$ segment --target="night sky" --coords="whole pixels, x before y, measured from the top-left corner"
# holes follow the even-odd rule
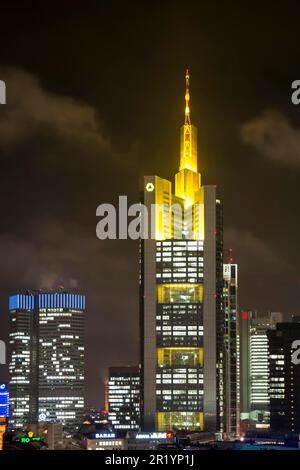
[[[60,285],[87,294],[86,334],[87,403],[102,407],[103,395],[102,384],[108,366],[138,364],[138,241],[101,241],[96,238],[96,207],[103,202],[116,203],[118,195],[127,195],[131,203],[139,200],[139,180],[145,174],[156,174],[172,180],[179,164],[179,128],[183,124],[184,106],[184,76],[186,65],[191,69],[191,119],[198,128],[198,161],[204,184],[216,184],[224,205],[225,246],[233,249],[235,261],[239,263],[239,303],[242,308],[282,311],[286,314],[300,314],[300,223],[299,219],[300,167],[300,106],[291,104],[291,82],[300,78],[299,9],[296,2],[221,2],[84,1],[18,2],[1,0],[0,76],[7,84],[7,104],[0,107],[0,190],[1,212],[0,237],[0,339],[7,341],[8,324],[7,295],[30,288],[56,288]],[[7,366],[0,366],[0,380],[7,379]]]

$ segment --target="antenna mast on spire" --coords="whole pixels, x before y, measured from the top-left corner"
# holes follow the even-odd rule
[[[186,83],[185,102],[186,103],[185,110],[185,125],[190,125],[190,114],[189,101],[190,99],[189,86],[190,72],[188,68],[186,70],[185,80],[186,78]]]

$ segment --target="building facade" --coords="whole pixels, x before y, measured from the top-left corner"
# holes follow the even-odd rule
[[[272,432],[280,434],[295,433],[299,435],[300,431],[300,322],[291,322],[289,323],[279,323],[276,329],[267,331],[267,335],[269,343],[269,361],[270,375],[269,379],[270,395],[270,428]]]
[[[224,373],[225,392],[224,409],[224,431],[228,437],[239,436],[239,423],[240,419],[239,412],[240,393],[239,378],[238,329],[238,301],[237,297],[238,287],[238,265],[231,262],[223,265],[224,289],[223,293],[225,317],[224,340],[225,350]]]
[[[140,426],[140,374],[139,367],[124,366],[122,367],[109,367],[108,393],[108,418],[115,430],[138,430]]]
[[[3,384],[5,383],[1,384],[0,385],[0,417],[3,418],[8,418],[9,414],[9,393],[7,384]]]
[[[62,423],[67,431],[73,432],[80,421],[84,410],[84,334],[85,296],[63,292],[53,293],[25,293],[9,296],[10,333],[10,362],[9,366],[10,380],[9,384],[11,397],[10,399],[11,407],[10,425],[17,428],[22,427],[27,423],[47,422],[54,423]]]
[[[185,121],[180,134],[180,166],[175,178],[175,187],[173,193],[171,181],[155,176],[146,176],[143,181],[142,200],[151,216],[151,236],[141,240],[140,253],[140,296],[141,382],[142,426],[145,431],[163,431],[174,429],[223,430],[224,410],[223,336],[224,332],[223,289],[223,266],[222,262],[223,240],[222,206],[216,195],[216,187],[202,185],[197,160],[197,129],[191,124],[189,104],[189,71],[186,76],[186,95]]]
[[[249,420],[257,428],[269,428],[270,417],[269,372],[269,353],[267,332],[275,328],[277,323],[282,322],[282,314],[279,312],[271,312],[264,316],[260,316],[255,312],[241,312],[240,323],[241,324],[240,333],[241,369],[241,416],[242,420]]]

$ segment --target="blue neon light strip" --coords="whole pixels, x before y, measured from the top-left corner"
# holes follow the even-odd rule
[[[61,293],[42,293],[38,295],[38,307],[41,308],[51,308],[49,309],[58,308],[84,310],[86,304],[84,295],[77,294]],[[33,310],[36,296],[29,294],[18,294],[9,297],[9,310]]]

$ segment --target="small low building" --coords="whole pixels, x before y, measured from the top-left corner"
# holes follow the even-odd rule
[[[119,438],[113,433],[105,433],[103,434],[99,433],[92,438],[88,438],[85,440],[86,444],[86,450],[127,450],[127,440],[123,438]]]

